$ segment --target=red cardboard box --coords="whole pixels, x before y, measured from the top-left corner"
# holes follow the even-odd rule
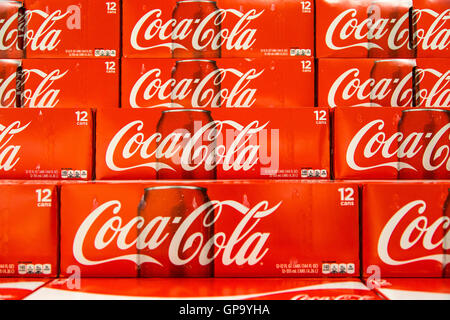
[[[349,108],[342,107],[334,109],[334,173],[336,179],[378,180],[383,179],[421,179],[441,180],[450,179],[448,132],[450,125],[450,109],[420,108],[371,108],[367,107]]]
[[[61,271],[64,276],[72,275],[67,268],[77,266],[80,277],[300,277],[354,277],[359,275],[358,186],[350,183],[266,181],[212,182],[166,182],[64,184],[61,189]]]
[[[363,269],[365,276],[378,276],[382,278],[397,277],[442,277],[446,261],[446,238],[448,238],[448,230],[449,216],[444,212],[450,201],[449,192],[450,182],[432,183],[419,182],[393,183],[385,182],[383,183],[369,183],[363,186],[362,227],[362,243]]]
[[[93,156],[93,115],[90,109],[0,109],[0,179],[37,179],[90,180],[92,176]]]
[[[58,193],[55,183],[19,182],[1,182],[0,187],[1,200],[0,205],[0,277],[16,278],[21,277],[54,277],[58,275],[59,262],[58,257],[59,244],[58,227]]]
[[[123,0],[123,53],[126,58],[208,58],[231,57],[256,57],[269,56],[274,57],[301,56],[314,56],[314,3],[310,1],[301,1],[287,0],[274,2],[241,0],[195,1],[166,0],[150,1],[144,0]]]
[[[1,107],[51,108],[119,108],[119,59],[24,59],[22,60],[0,60],[1,77],[4,81],[0,87]]]
[[[239,59],[217,59],[213,60],[203,59],[178,60],[172,59],[122,59],[122,107],[143,108],[202,108],[206,109],[215,108],[262,108],[285,107],[314,107],[314,83],[315,75],[314,60],[309,58],[300,59],[265,58]]]
[[[394,1],[384,0],[378,1],[362,0],[317,0],[316,5],[317,14],[316,21],[316,39],[317,57],[354,58],[376,57],[381,58],[411,58],[415,57],[428,58],[439,58],[450,57],[450,47],[449,18],[450,10],[447,0],[410,0]]]
[[[0,8],[5,16],[3,26],[7,28],[0,38],[0,51],[3,51],[2,58],[67,58],[120,57],[120,19],[121,11],[120,0],[98,0],[94,1],[86,0],[27,0],[25,1],[6,1]]]
[[[204,179],[268,179],[281,178],[294,179],[305,178],[324,179],[329,178],[329,125],[327,109],[311,108],[278,109],[244,110],[221,109],[217,110],[181,109],[160,110],[154,109],[101,110],[97,111],[96,162],[96,175],[99,180],[112,179]]]
[[[318,105],[322,107],[370,106],[373,107],[385,106],[402,107],[413,107],[415,95],[413,90],[414,84],[414,73],[416,62],[414,59],[391,59],[387,60],[375,59],[318,59]]]

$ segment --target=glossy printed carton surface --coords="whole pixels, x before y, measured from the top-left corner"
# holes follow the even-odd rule
[[[48,108],[119,108],[119,59],[24,59],[22,60],[0,60],[1,77],[3,82],[0,87],[1,107]]]
[[[17,73],[18,75],[22,64],[22,60],[14,59],[0,59],[0,79],[2,80],[0,88],[0,108],[15,107],[20,107],[21,103],[21,96],[17,89],[19,84],[18,85]]]
[[[437,108],[444,108],[450,106],[450,64],[448,59],[429,59],[425,58],[409,59],[338,59],[327,58],[318,60],[318,105],[332,107],[355,106],[414,107]]]
[[[394,182],[366,183],[363,188],[362,196],[363,200],[362,211],[362,260],[364,276],[373,276],[372,272],[377,271],[376,275],[382,278],[403,277],[443,277],[445,267],[448,262],[446,258],[448,251],[447,247],[449,213],[450,195],[449,197],[450,182],[430,182],[417,181],[413,182]]]
[[[64,184],[61,189],[61,271],[64,276],[68,267],[79,266],[81,277],[300,277],[353,277],[359,275],[358,204],[358,189],[355,183],[309,182],[227,181],[153,182],[102,182],[83,184]]]
[[[92,176],[93,156],[93,112],[89,109],[0,109],[0,179],[57,180],[90,180]]]
[[[318,59],[318,105],[324,107],[346,107],[351,106],[390,107],[411,107],[415,106],[414,102],[415,94],[413,89],[416,61],[413,59],[364,59]]]
[[[145,0],[123,0],[123,48],[124,56],[128,58],[202,58],[237,57],[263,57],[314,56],[314,3],[310,1],[302,1],[286,0],[282,1],[242,0],[219,0],[215,1],[191,0],[187,1],[177,0],[159,0],[150,2]]]
[[[287,58],[234,58],[224,59],[189,59],[185,60],[169,59],[122,59],[122,107],[141,108],[202,108],[206,109],[223,108],[262,108],[285,107],[314,107],[314,83],[315,75],[314,60],[310,58],[291,59]]]
[[[24,16],[21,11],[23,8],[23,1],[0,1],[0,20],[1,21],[0,27],[3,35],[0,39],[0,59],[19,59],[24,57],[24,47],[23,36]]]
[[[0,278],[5,277],[11,278],[18,277],[47,278],[57,276],[59,267],[58,254],[59,247],[58,226],[58,194],[56,184],[45,182],[0,182],[0,189],[1,198],[0,209]]]
[[[381,0],[338,0],[317,0],[316,5],[317,17],[316,21],[317,57],[350,58],[439,58],[450,57],[449,8],[448,0],[403,0],[399,1]]]
[[[450,106],[450,59],[440,59],[437,58],[433,59],[416,59],[417,63],[417,68],[415,73],[416,89],[416,106],[421,107],[441,108]]]
[[[327,109],[313,108],[299,108],[293,109],[275,108],[258,110],[248,109],[218,109],[214,110],[192,109],[171,109],[167,110],[143,109],[97,110],[96,160],[96,174],[98,180],[155,179],[201,179],[205,180],[226,179],[274,179],[278,178],[293,179],[326,179],[330,177],[329,122]]]
[[[6,30],[2,34],[0,41],[3,45],[2,51],[7,54],[1,58],[69,58],[120,57],[120,0],[98,0],[94,1],[86,0],[27,0],[22,2],[14,1],[2,1],[1,9],[10,2],[14,7],[14,13],[6,16],[2,24]]]
[[[448,131],[450,127],[450,112],[448,108],[398,108],[384,107],[380,108],[362,107],[342,107],[333,109],[334,117],[333,147],[334,153],[334,173],[336,179],[381,180],[385,179],[428,180],[441,180],[450,179],[449,155],[447,151],[449,147]]]

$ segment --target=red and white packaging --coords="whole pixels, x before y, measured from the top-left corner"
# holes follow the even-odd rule
[[[376,292],[385,299],[390,300],[450,300],[450,279],[416,278],[395,278],[391,279],[383,280],[381,286],[375,289]]]
[[[410,107],[414,106],[414,72],[416,64],[415,59],[322,59],[318,59],[318,105],[322,107],[369,106],[377,106]]]
[[[0,1],[0,28],[2,37],[0,39],[0,59],[18,59],[24,56],[23,48],[24,44],[23,39],[24,39],[23,34],[24,19],[23,10],[23,1]]]
[[[450,59],[417,59],[417,67],[415,75],[416,97],[416,105],[420,107],[431,107],[438,108],[450,106]]]
[[[378,180],[383,179],[430,179],[437,180],[450,179],[449,148],[450,109],[446,108],[439,109],[427,108],[395,108],[343,107],[334,109],[334,127],[333,131],[334,141],[334,175],[336,179]]]
[[[446,239],[450,233],[449,223],[450,217],[443,212],[450,202],[450,182],[433,183],[417,182],[388,182],[381,183],[368,183],[363,186],[362,199],[362,256],[363,272],[365,276],[386,278],[393,277],[442,277],[446,262]]]
[[[58,194],[56,185],[52,183],[2,182],[0,186],[1,199],[0,204],[0,277],[53,277],[58,275],[58,252],[59,248],[58,227]]]
[[[391,1],[387,0],[343,0],[339,1],[331,0],[316,0],[317,15],[316,20],[316,43],[317,57],[321,58],[328,57],[341,58],[345,57],[360,58],[368,57],[379,58],[410,58],[415,56],[411,46],[410,27],[412,0]]]
[[[90,109],[0,109],[0,179],[40,179],[86,180],[91,179],[93,163],[93,115]]]
[[[26,300],[129,300],[154,299],[223,300],[380,300],[379,296],[369,289],[356,279],[276,279],[272,278],[264,279],[240,279],[236,281],[228,278],[216,279],[106,279],[93,278],[89,279],[81,279],[79,288],[74,288],[72,279],[59,279],[53,281],[30,296]]]
[[[17,13],[6,15],[0,27],[7,29],[0,36],[1,51],[6,52],[8,59],[12,54],[14,58],[66,58],[71,57],[82,58],[105,57],[120,57],[120,0],[98,0],[94,1],[86,0],[25,0],[23,6],[16,1],[5,1],[11,3]],[[17,48],[24,49],[21,55],[8,53],[18,51]]]
[[[440,108],[450,106],[450,65],[447,59],[319,59],[318,66],[318,105],[331,107],[358,106],[428,107]]]
[[[0,277],[0,300],[22,300],[29,295],[34,292],[41,287],[50,281],[31,279],[14,278],[2,279]]]
[[[79,267],[78,276],[83,277],[298,277],[359,277],[358,186],[352,183],[267,181],[211,182],[153,182],[135,183],[110,183],[64,184],[61,189],[61,274],[69,276],[74,267]]]
[[[316,21],[316,39],[317,57],[354,58],[374,57],[383,58],[444,57],[450,57],[449,6],[447,0],[403,0],[399,1],[381,0],[344,0],[340,1],[330,0],[317,0],[316,5],[317,14]]]
[[[277,1],[241,0],[192,1],[174,0],[156,0],[150,2],[146,0],[123,0],[123,53],[126,58],[198,58],[284,56],[314,56],[314,3],[310,1],[304,1],[300,2],[292,0]]]
[[[119,108],[119,59],[25,59],[23,60],[0,60],[0,66],[2,83],[0,87],[1,107],[53,108]]]
[[[21,101],[20,90],[16,90],[19,88],[19,84],[17,80],[17,74],[19,74],[22,67],[22,60],[4,59],[0,59],[0,77],[1,81],[0,88],[0,108],[11,107],[20,107]]]
[[[414,8],[412,20],[414,24],[414,37],[413,41],[415,45],[417,58],[450,58],[450,8],[448,0],[413,0]]]
[[[187,60],[165,59],[122,59],[122,107],[141,108],[167,108],[171,107],[184,108],[262,108],[285,107],[314,107],[314,60],[309,58],[300,59],[266,58],[259,58],[249,59],[237,58],[235,59],[191,59]]]
[[[255,179],[282,178],[293,179],[306,178],[325,179],[330,177],[329,131],[328,110],[312,107],[291,109],[282,108],[253,110],[243,110],[217,109],[212,111],[196,109],[172,109],[168,110],[142,109],[98,110],[97,115],[96,160],[96,175],[99,180],[112,179],[194,179],[198,180],[225,179]]]

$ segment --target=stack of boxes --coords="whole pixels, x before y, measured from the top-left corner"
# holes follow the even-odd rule
[[[52,0],[48,1],[34,0],[24,1],[1,1],[0,8],[2,15],[2,37],[1,58],[6,60],[0,60],[2,82],[0,107],[41,108],[119,108],[119,60],[121,49],[121,33],[120,29],[121,15],[119,1],[88,1]],[[114,10],[107,8],[112,6]]]
[[[444,283],[439,278],[448,277],[448,223],[449,182],[441,180],[449,179],[449,144],[448,133],[450,116],[449,101],[450,28],[447,22],[450,14],[448,1],[417,0],[411,1],[337,1],[317,0],[316,4],[317,16],[316,32],[317,66],[317,89],[319,106],[333,108],[333,160],[334,178],[338,180],[360,180],[362,202],[361,213],[361,245],[362,277],[367,278],[387,278],[391,283],[400,283],[400,287],[411,282],[389,278],[435,278],[434,283]],[[383,296],[390,298],[400,297],[390,293]]]

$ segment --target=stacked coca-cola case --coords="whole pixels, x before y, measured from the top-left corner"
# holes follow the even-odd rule
[[[316,4],[317,16],[316,33],[318,106],[331,108],[333,119],[333,131],[332,142],[334,178],[338,180],[359,179],[362,204],[360,214],[362,277],[385,299],[449,299],[448,265],[450,182],[449,166],[450,90],[450,9],[448,1],[428,0],[388,1],[337,1],[317,0]]]
[[[304,299],[450,299],[449,260],[450,121],[450,12],[447,1],[402,1],[393,6],[391,1],[353,1],[143,0],[30,0],[0,2],[0,105],[0,299],[32,299]]]
[[[0,180],[0,276],[0,299],[22,299],[60,274],[60,193],[61,181],[92,180],[94,172],[95,109],[114,109],[119,107],[121,36],[121,6],[119,1],[59,0],[27,0],[23,1],[0,1]]]

